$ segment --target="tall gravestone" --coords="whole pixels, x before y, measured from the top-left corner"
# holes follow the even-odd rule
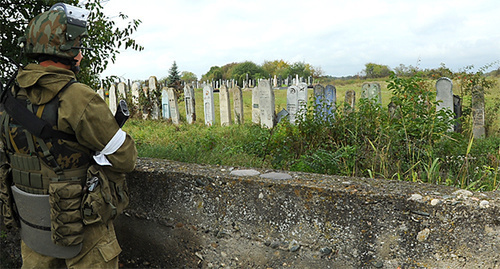
[[[347,90],[345,94],[345,100],[344,109],[344,113],[348,114],[354,111],[355,107],[356,94],[354,90]]]
[[[461,98],[457,95],[453,95],[453,101],[454,107],[455,119],[459,119],[462,115],[462,102]],[[461,124],[459,120],[457,120],[454,127],[454,131],[456,132],[460,132],[462,131]]]
[[[297,88],[298,86],[298,97],[297,95],[298,101],[298,107],[297,114],[296,118],[303,118],[305,115],[307,111],[308,90],[308,87],[306,83],[300,82],[302,83],[298,83]]]
[[[260,113],[259,100],[260,96],[259,91],[259,87],[253,87],[252,90],[252,122],[256,124],[260,124]]]
[[[117,100],[126,100],[127,98],[127,84],[123,82],[119,82],[117,88],[118,88],[117,95]]]
[[[195,104],[195,92],[193,86],[187,84],[184,88],[184,96],[185,104],[186,116],[186,120],[188,124],[192,124],[196,119]]]
[[[229,91],[225,83],[221,85],[219,95],[220,115],[221,126],[228,126],[232,124],[231,119],[230,98]]]
[[[167,87],[163,87],[162,90],[161,106],[162,114],[163,119],[170,119],[171,117],[170,104],[169,100],[168,89]]]
[[[158,101],[158,92],[157,94],[158,88],[158,84],[157,80],[155,76],[151,76],[149,79],[149,94],[151,102],[152,107],[151,108],[151,118],[154,119],[158,119],[159,117],[160,111]]]
[[[367,82],[362,85],[362,91],[361,98],[363,98],[375,101],[376,103],[380,104],[382,103],[381,96],[381,88],[379,83],[369,83]]]
[[[297,112],[299,107],[298,94],[299,89],[298,86],[293,85],[287,88],[287,109],[289,120],[291,124],[295,124]]]
[[[148,107],[145,105],[144,105],[141,107],[143,120],[144,119],[148,119],[150,115],[150,111]],[[149,88],[147,86],[143,86],[142,89],[142,94],[146,100],[151,100],[150,96],[149,95]]]
[[[478,85],[473,88],[472,93],[472,105],[473,127],[473,134],[475,138],[480,138],[485,136],[485,106],[484,91],[483,87]]]
[[[453,112],[454,112],[454,103],[453,90],[452,92],[453,85],[451,79],[450,79],[446,77],[441,77],[443,78],[438,79],[436,83],[436,101],[438,101],[438,103],[436,107],[437,110],[447,109]],[[451,126],[450,125],[449,131],[453,131],[455,127]]]
[[[233,101],[234,113],[234,120],[235,124],[243,124],[244,122],[244,115],[243,98],[243,94],[242,89],[238,86],[237,85],[232,88]]]
[[[178,106],[176,93],[174,89],[175,88],[168,88],[167,90],[169,107],[170,109],[170,115],[173,123],[177,125],[180,123],[180,119],[179,110]]]
[[[104,100],[105,100],[105,96],[104,89],[103,90],[102,85],[97,91],[98,95]]]
[[[205,124],[209,126],[211,126],[216,123],[215,122],[215,111],[214,100],[213,89],[214,88],[209,85],[208,85],[203,88],[203,92],[204,112]]]
[[[274,92],[268,80],[264,79],[259,81],[259,96],[260,118],[261,126],[265,128],[273,128],[275,121],[275,99]]]
[[[321,115],[325,117],[333,114],[335,110],[336,96],[336,88],[332,85],[327,85],[326,88],[319,84],[314,87],[315,110],[316,115]]]
[[[133,82],[131,88],[132,101],[132,105],[138,112],[139,108],[139,102],[140,98],[139,87],[140,87],[139,83],[135,82]]]
[[[117,98],[116,89],[114,84],[112,84],[109,90],[109,107],[114,116],[115,112],[116,114],[117,108]]]

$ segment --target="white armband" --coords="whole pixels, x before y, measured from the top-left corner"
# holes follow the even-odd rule
[[[126,138],[126,133],[121,129],[119,129],[113,137],[104,148],[100,152],[96,152],[96,153],[93,157],[97,164],[101,165],[102,166],[107,165],[112,166],[112,165],[106,157],[106,155],[109,155],[114,153],[121,147],[124,142]]]

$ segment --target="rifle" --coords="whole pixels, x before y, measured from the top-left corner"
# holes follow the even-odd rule
[[[128,107],[126,101],[122,99],[123,100],[120,100],[118,105],[117,110],[115,114],[115,119],[118,124],[120,127],[121,128],[123,126],[130,116],[130,111],[129,113]]]

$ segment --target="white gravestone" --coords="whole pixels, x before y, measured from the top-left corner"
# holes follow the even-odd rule
[[[298,93],[299,89],[297,86],[293,85],[287,88],[287,109],[289,120],[291,124],[295,124],[297,111],[299,106],[298,99]]]
[[[177,97],[174,88],[169,88],[167,89],[170,112],[170,115],[173,123],[177,125],[180,123],[179,116],[179,110],[177,101]]]
[[[258,85],[259,89],[259,96],[260,116],[261,126],[265,128],[274,128],[275,110],[275,99],[274,92],[268,80],[260,80]]]
[[[369,99],[370,100],[374,101],[379,104],[381,104],[382,103],[381,98],[381,88],[379,83],[367,83],[367,82],[362,85],[362,91],[361,98]]]
[[[243,94],[242,89],[238,86],[237,85],[232,88],[233,101],[234,113],[234,120],[235,124],[243,124],[244,122],[244,117],[243,98]]]
[[[208,85],[203,88],[203,94],[204,110],[205,124],[209,126],[211,126],[216,123],[215,122],[215,112],[214,101],[213,88]]]
[[[112,84],[109,90],[109,107],[114,116],[115,112],[116,114],[117,108],[117,100],[116,89],[114,84]]]
[[[259,98],[259,87],[253,87],[252,90],[252,122],[256,124],[260,124],[260,117]]]
[[[139,103],[140,97],[139,88],[140,86],[138,82],[133,82],[131,88],[132,101],[131,99],[132,104],[131,105],[133,106],[135,111],[139,111]]]
[[[126,100],[127,94],[127,87],[126,83],[122,82],[120,82],[117,87],[118,88],[117,95],[117,100]]]
[[[171,118],[171,114],[169,101],[169,97],[167,87],[163,87],[162,90],[162,99],[161,97],[162,103],[161,102],[162,115],[163,119],[169,119]]]
[[[305,116],[307,108],[308,88],[306,83],[302,83],[302,82],[297,85],[298,89],[298,107],[296,119],[299,118],[303,118],[303,116]]]
[[[195,104],[195,94],[193,86],[187,84],[184,88],[185,112],[186,110],[186,120],[188,124],[192,124],[196,119]]]
[[[229,95],[229,91],[224,82],[220,87],[219,98],[220,112],[220,116],[221,126],[228,126],[232,124],[231,120],[230,99]]]
[[[104,90],[101,86],[101,88],[97,90],[98,95],[104,100],[105,100],[105,97]]]
[[[151,104],[151,118],[154,119],[158,119],[160,111],[158,101],[158,84],[157,80],[155,76],[150,76],[149,81],[149,93]]]
[[[451,79],[444,77],[439,79],[438,79],[436,83],[436,101],[438,101],[438,103],[436,107],[437,110],[446,109],[451,110],[449,111],[454,112],[453,93],[453,89],[452,91],[453,85]],[[455,127],[451,126],[450,125],[449,131],[453,131]]]

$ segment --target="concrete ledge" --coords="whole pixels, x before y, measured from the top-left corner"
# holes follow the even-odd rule
[[[115,221],[118,237],[123,249],[120,259],[124,267],[187,268],[380,268],[500,268],[499,194],[495,192],[475,193],[442,186],[395,181],[340,177],[303,173],[287,172],[288,177],[276,171],[256,170],[259,174],[247,170],[238,174],[239,169],[183,163],[152,159],[139,159],[136,171],[130,174],[128,180],[131,202],[129,209]],[[15,239],[13,233],[1,239],[2,256],[15,256],[15,250],[6,250],[6,244]]]

